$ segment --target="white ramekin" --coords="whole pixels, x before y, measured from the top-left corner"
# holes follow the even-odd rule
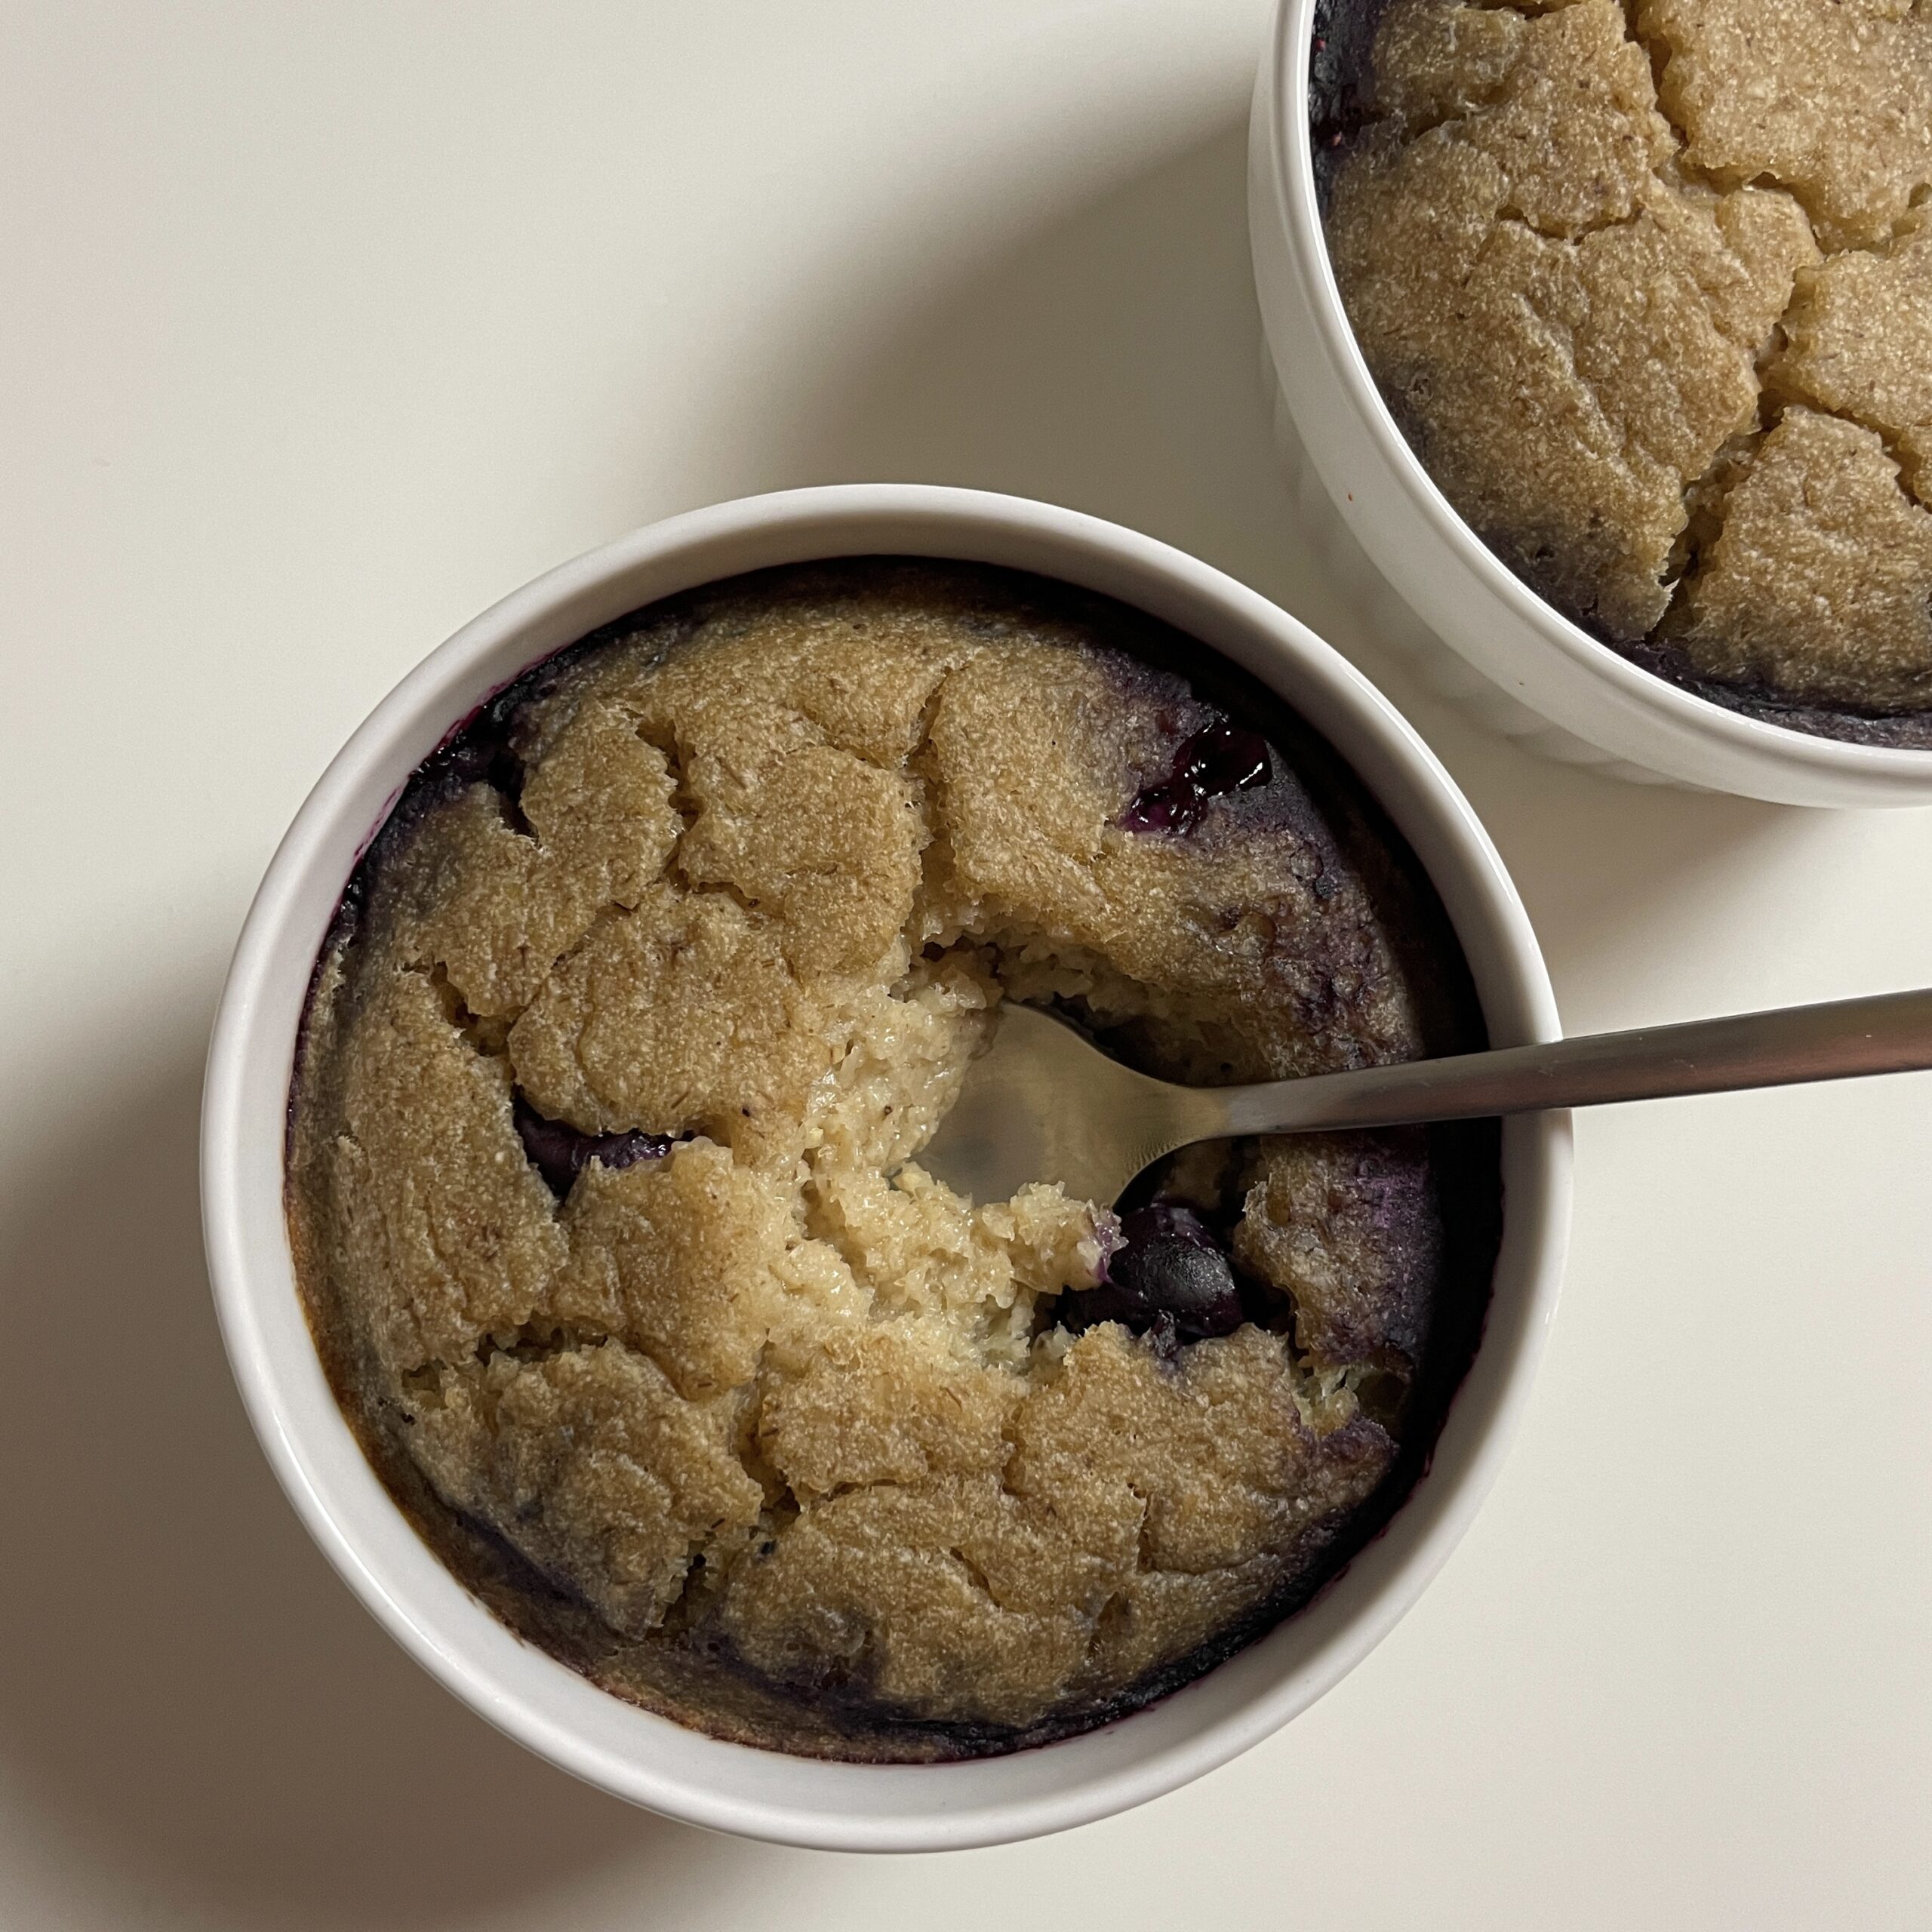
[[[284,1131],[297,1027],[313,960],[350,869],[413,768],[478,703],[535,661],[627,611],[688,588],[764,565],[842,555],[901,552],[1027,568],[1125,600],[1201,638],[1270,685],[1329,738],[1380,799],[1432,875],[1463,940],[1497,1044],[1555,1038],[1558,1015],[1538,946],[1504,867],[1471,809],[1424,744],[1374,687],[1295,620],[1226,576],[1161,543],[1086,516],[1024,500],[945,488],[866,485],[790,491],[699,510],[638,531],[551,571],[468,624],[403,680],[349,740],[307,799],[270,865],[241,935],[214,1028],[206,1079],[202,1146],[204,1225],[215,1297],[234,1372],[263,1446],[300,1516],[342,1576],[404,1647],[485,1718],[560,1766],[620,1797],[694,1823],[795,1844],[847,1849],[952,1848],[1009,1840],[1072,1826],[1154,1797],[1224,1761],[1304,1710],[1366,1654],[1416,1598],[1467,1527],[1493,1478],[1525,1398],[1557,1295],[1569,1217],[1570,1130],[1567,1115],[1511,1121],[1504,1133],[1506,1229],[1484,1339],[1423,1481],[1391,1525],[1309,1609],[1192,1685],[1124,1721],[1084,1737],[1002,1758],[946,1766],[876,1767],[817,1762],[717,1741],[619,1702],[526,1644],[492,1618],[418,1540],[366,1463],[328,1387],[297,1298],[282,1211]]]
[[[1315,0],[1279,0],[1258,77],[1250,131],[1249,212],[1252,254],[1272,380],[1278,385],[1282,447],[1294,481],[1306,485],[1311,466],[1320,487],[1299,488],[1297,501],[1346,574],[1361,552],[1394,595],[1364,584],[1374,617],[1396,644],[1430,662],[1431,683],[1488,726],[1555,758],[1591,764],[1628,779],[1722,790],[1780,803],[1866,808],[1932,804],[1932,752],[1862,746],[1792,731],[1729,711],[1642,670],[1557,613],[1499,561],[1464,524],[1412,452],[1376,388],[1347,320],[1328,257],[1317,202],[1306,106]]]

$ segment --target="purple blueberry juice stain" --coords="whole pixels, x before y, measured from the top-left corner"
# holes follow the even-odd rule
[[[485,783],[514,798],[521,791],[523,776],[521,762],[512,748],[503,722],[488,717],[482,724],[466,733],[445,753],[445,768],[454,783],[460,784]]]
[[[662,1158],[672,1143],[670,1137],[634,1131],[599,1135],[588,1134],[538,1114],[519,1097],[514,1104],[514,1121],[527,1155],[554,1195],[561,1200],[567,1195],[577,1177],[594,1158],[611,1170],[623,1170],[644,1161]]]
[[[1169,777],[1162,784],[1143,790],[1128,808],[1120,822],[1126,829],[1138,833],[1168,832],[1184,835],[1197,825],[1211,798],[1229,795],[1267,784],[1272,774],[1269,749],[1261,734],[1238,727],[1223,718],[1191,736],[1178,748]]]
[[[1157,1343],[1190,1341],[1232,1334],[1245,1318],[1239,1289],[1227,1253],[1204,1222],[1188,1209],[1158,1204],[1131,1212],[1122,1217],[1123,1247],[1109,1259],[1104,1281],[1092,1290],[1071,1293],[1060,1299],[1057,1310],[1061,1324],[1076,1334],[1102,1322],[1118,1321],[1136,1334],[1153,1334]]]

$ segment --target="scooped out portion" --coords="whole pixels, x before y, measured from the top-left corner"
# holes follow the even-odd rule
[[[1905,0],[1327,0],[1330,14],[1349,15],[1358,73],[1343,76],[1331,55],[1317,89],[1331,253],[1345,306],[1376,382],[1419,458],[1474,532],[1553,606],[1647,668],[1730,707],[1814,732],[1877,743],[1932,746],[1932,13]],[[1344,126],[1332,105],[1346,89],[1352,108]]]
[[[1493,1128],[1256,1142],[1189,1150],[1123,1204],[1083,1201],[1038,1183],[1002,1201],[964,1200],[921,1171],[918,1155],[1009,998],[1055,1004],[1137,1065],[1189,1081],[1250,1080],[1369,1064],[1480,1043],[1469,976],[1427,882],[1347,771],[1291,713],[1181,636],[1124,608],[1017,573],[878,558],[758,574],[635,612],[526,675],[424,764],[357,873],[316,969],[292,1102],[288,1201],[300,1281],[332,1382],[377,1470],[439,1556],[512,1626],[615,1694],[716,1734],[814,1755],[889,1761],[1004,1751],[1104,1722],[1198,1674],[1302,1604],[1407,1492],[1475,1341],[1497,1238],[1500,1196]]]

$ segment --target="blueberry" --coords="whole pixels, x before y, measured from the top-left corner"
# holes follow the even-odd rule
[[[514,1121],[528,1156],[553,1194],[560,1200],[568,1195],[576,1178],[593,1158],[610,1169],[621,1170],[645,1160],[661,1158],[672,1144],[671,1138],[634,1131],[599,1135],[588,1134],[538,1114],[519,1097],[514,1104]]]
[[[1271,771],[1267,744],[1260,734],[1221,721],[1195,735],[1182,746],[1177,773],[1205,794],[1217,795],[1251,789],[1266,783]]]
[[[1178,748],[1169,777],[1161,785],[1143,790],[1128,808],[1121,823],[1129,831],[1187,832],[1199,821],[1208,799],[1267,784],[1272,772],[1267,743],[1259,734],[1239,728],[1223,718],[1192,735]]]
[[[1138,833],[1191,829],[1194,817],[1189,816],[1184,824],[1179,822],[1188,808],[1183,797],[1171,786],[1164,786],[1142,791],[1129,806],[1121,822],[1126,829]]]
[[[1106,1279],[1097,1288],[1063,1297],[1057,1309],[1062,1324],[1075,1334],[1102,1321],[1118,1321],[1137,1334],[1152,1332],[1156,1340],[1190,1340],[1232,1334],[1244,1320],[1240,1295],[1228,1256],[1204,1223],[1186,1209],[1158,1204],[1124,1216],[1121,1229],[1125,1244],[1110,1260]]]

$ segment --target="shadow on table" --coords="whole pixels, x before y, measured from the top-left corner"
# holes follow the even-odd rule
[[[88,1857],[140,1895],[259,1925],[457,1925],[621,1856],[650,1884],[685,1881],[729,1851],[726,1841],[644,1816],[543,1764],[469,1714],[404,1656],[331,1574],[274,1485],[228,1378],[204,1273],[197,1206],[196,1141],[202,1038],[189,1026],[155,1039],[136,1024],[98,1044],[104,1062],[128,1055],[125,1084],[82,1070],[106,1095],[94,1117],[53,1130],[5,1204],[7,1370],[0,1434],[0,1760],[55,1829],[85,1835]]]

